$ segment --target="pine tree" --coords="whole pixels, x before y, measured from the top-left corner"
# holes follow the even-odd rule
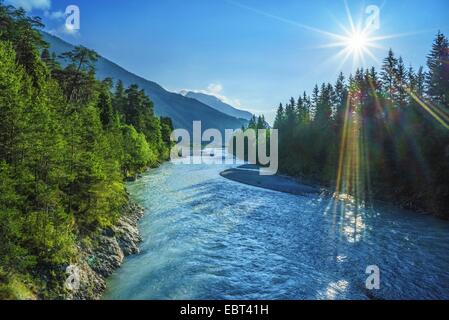
[[[282,103],[281,103],[278,108],[276,116],[274,123],[274,129],[279,129],[284,126],[283,125],[285,117],[284,107],[283,107]]]
[[[407,79],[407,72],[402,58],[401,56],[398,60],[395,81],[394,80],[395,91],[397,96],[396,101],[399,107],[405,107],[405,106],[407,102],[407,93],[406,89]]]
[[[69,64],[61,75],[60,81],[64,84],[63,87],[67,97],[70,102],[85,103],[91,99],[93,95],[93,88],[95,81],[95,75],[94,70],[95,64],[99,58],[98,54],[94,51],[82,46],[78,46],[69,52],[65,52],[60,55],[60,58],[66,60]]]
[[[257,122],[257,127],[258,131],[260,129],[268,129],[268,125],[265,119],[265,117],[266,116],[262,115],[258,117]]]
[[[427,95],[435,102],[444,105],[449,109],[449,43],[447,38],[439,31],[432,46],[431,52],[428,56],[427,61],[429,72],[428,72],[426,81],[427,87]]]
[[[41,19],[38,17],[29,17],[23,8],[16,9],[11,6],[5,6],[0,2],[0,40],[7,41],[13,44],[17,62],[20,66],[24,67],[25,71],[31,78],[35,87],[39,78],[45,71],[42,67],[42,62],[40,58],[39,51],[47,46],[43,40],[39,31],[43,26]]]
[[[416,93],[417,93],[419,97],[423,97],[425,93],[425,87],[426,75],[424,71],[424,68],[421,66],[418,71],[418,72],[416,76]]]
[[[321,126],[326,124],[331,119],[332,113],[332,92],[333,90],[332,85],[327,85],[323,83],[321,89],[317,104],[315,113],[314,122]]]
[[[407,83],[409,88],[412,92],[416,92],[417,90],[417,76],[414,69],[412,65],[410,65],[407,72]]]
[[[300,124],[304,124],[308,122],[309,114],[308,116],[307,101],[303,96],[300,96],[297,101],[296,106],[296,110],[297,122]]]
[[[119,114],[124,115],[126,106],[126,99],[127,99],[124,86],[122,81],[118,79],[115,89],[115,91],[113,99],[113,108],[115,113]]]
[[[112,99],[109,91],[107,85],[106,88],[103,84],[103,87],[101,91],[98,99],[98,103],[97,107],[99,108],[100,112],[100,117],[104,128],[106,128],[110,126],[114,123],[114,117],[112,105]]]
[[[295,100],[296,99],[292,98],[290,99],[290,103],[286,105],[285,112],[285,124],[287,127],[288,128],[293,128],[297,123],[297,115],[295,109]]]
[[[395,79],[397,72],[397,66],[398,62],[391,48],[388,53],[388,57],[384,59],[382,67],[381,75],[382,89],[386,92],[387,96],[390,100],[395,100],[396,96],[396,90],[395,85],[396,81]]]
[[[29,100],[30,88],[21,80],[25,78],[24,70],[15,63],[16,56],[12,46],[4,42],[0,42],[0,129],[0,161],[4,161],[8,164],[16,164],[20,159],[21,150],[24,144],[23,140],[22,133],[26,126],[26,106]]]
[[[347,89],[345,83],[345,78],[343,74],[344,73],[340,73],[336,83],[334,91],[335,91],[335,104],[336,108],[335,113],[335,117],[337,124],[338,127],[341,127],[343,123],[347,98],[348,92],[347,94]]]
[[[378,74],[375,67],[371,67],[369,73],[369,78],[368,80],[370,89],[373,94],[378,94],[381,88],[381,86],[380,82],[378,78]]]
[[[303,94],[303,100],[305,115],[305,122],[308,123],[310,122],[311,118],[311,111],[312,107],[311,103],[311,99],[307,94],[305,91]]]
[[[165,117],[161,117],[160,122],[161,120],[161,129],[162,139],[164,143],[167,147],[171,145],[171,135],[174,129],[172,120],[170,119],[172,118]]]

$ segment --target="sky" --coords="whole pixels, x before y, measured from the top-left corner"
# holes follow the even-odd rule
[[[378,66],[390,47],[408,63],[416,67],[425,64],[425,60],[438,29],[449,36],[449,0],[248,0],[6,0],[6,2],[24,7],[30,14],[42,16],[46,30],[73,44],[81,44],[92,49],[128,70],[150,80],[157,82],[169,91],[178,92],[185,89],[213,94],[236,106],[258,114],[264,113],[271,122],[279,102],[285,102],[292,96],[297,97],[304,91],[310,92],[316,83],[329,82],[334,83],[340,71],[349,74],[359,67]],[[77,5],[80,11],[80,30],[68,30],[65,26],[65,11],[68,5]],[[379,9],[378,19],[372,19],[377,15],[366,9],[371,6]],[[352,30],[350,15],[355,26]]]

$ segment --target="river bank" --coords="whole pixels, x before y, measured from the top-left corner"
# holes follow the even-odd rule
[[[256,165],[248,164],[236,168],[228,169],[220,173],[221,176],[227,179],[244,184],[274,191],[282,192],[296,195],[321,194],[332,196],[336,192],[334,187],[320,185],[317,181],[299,179],[289,175],[278,174],[273,176],[264,176],[259,174],[259,171],[264,169]],[[386,193],[381,190],[372,190],[371,201],[395,206],[399,208],[415,212],[421,214],[427,214],[443,220],[449,220],[449,215],[444,212],[439,212],[435,210],[426,210],[425,206],[422,204],[426,199],[407,197],[392,193]]]
[[[139,245],[142,240],[138,227],[139,222],[144,214],[144,209],[133,200],[129,198],[127,203],[122,210],[122,215],[113,227],[103,230],[98,236],[93,239],[92,245],[78,244],[78,260],[76,264],[78,272],[79,288],[73,291],[67,296],[67,300],[100,300],[106,288],[106,279],[116,270],[121,267],[124,260],[127,256],[139,253]]]
[[[282,192],[297,195],[319,194],[324,191],[320,188],[313,186],[301,183],[291,177],[280,175],[260,175],[259,171],[264,169],[254,165],[243,165],[236,168],[228,169],[220,173],[221,176],[227,179],[252,186],[258,187],[274,191]]]

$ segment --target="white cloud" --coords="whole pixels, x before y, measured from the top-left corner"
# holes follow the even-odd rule
[[[6,3],[10,4],[16,7],[17,8],[21,7],[27,11],[30,11],[34,9],[47,10],[51,7],[51,0],[6,0]]]
[[[55,11],[51,12],[49,11],[45,11],[43,16],[49,19],[56,20],[64,19],[66,16],[65,12],[61,11]]]
[[[210,83],[207,89],[207,91],[210,93],[215,95],[219,95],[223,90],[223,86],[220,84],[214,83]]]

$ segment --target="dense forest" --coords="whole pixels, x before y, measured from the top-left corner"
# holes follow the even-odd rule
[[[94,63],[99,58],[95,52],[81,46],[58,57],[51,54],[39,31],[43,26],[40,19],[28,17],[23,10],[0,4],[0,298],[57,297],[52,295],[62,291],[64,282],[59,277],[77,255],[77,242],[89,243],[99,231],[113,225],[121,213],[121,209],[128,201],[124,180],[168,158],[172,125],[169,118],[159,118],[154,115],[152,102],[136,84],[126,89],[119,80],[115,85],[112,79],[96,81]],[[58,61],[63,61],[64,68]]]
[[[347,78],[341,73],[335,84],[316,85],[311,96],[305,93],[278,108],[274,128],[279,130],[279,163],[281,172],[306,180],[317,182],[334,188],[337,193],[353,195],[361,202],[377,199],[393,201],[404,207],[423,210],[449,219],[449,50],[448,39],[439,32],[427,58],[427,67],[416,70],[411,66],[406,66],[402,58],[396,57],[392,49],[384,60],[380,72],[373,68],[365,70],[359,69]],[[252,120],[252,128],[264,128]]]

